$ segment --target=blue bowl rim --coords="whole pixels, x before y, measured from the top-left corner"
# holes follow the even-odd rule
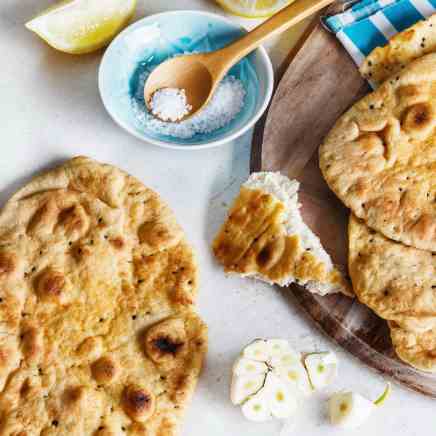
[[[100,97],[106,110],[115,123],[132,135],[145,142],[151,144],[165,148],[184,150],[195,150],[211,148],[229,143],[245,133],[256,123],[266,110],[271,99],[273,91],[274,79],[274,73],[272,64],[269,56],[266,50],[263,46],[259,46],[255,51],[259,54],[262,62],[266,68],[266,90],[263,103],[246,124],[246,125],[229,135],[206,143],[202,142],[191,144],[183,144],[171,143],[159,140],[142,135],[135,130],[127,123],[125,123],[116,117],[110,110],[105,100],[101,85],[105,60],[108,55],[112,45],[123,38],[132,26],[140,27],[141,23],[150,21],[164,15],[186,14],[193,14],[212,17],[230,25],[246,33],[249,32],[244,27],[221,15],[212,12],[193,10],[177,10],[173,11],[167,11],[147,16],[132,23],[116,36],[107,48],[100,63],[98,74],[98,84]]]

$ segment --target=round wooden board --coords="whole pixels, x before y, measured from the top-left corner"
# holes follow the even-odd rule
[[[296,178],[301,182],[300,197],[304,219],[319,236],[324,246],[331,255],[334,261],[346,271],[347,265],[347,233],[348,211],[328,188],[321,175],[318,165],[318,146],[338,117],[355,101],[370,90],[349,57],[333,35],[329,34],[321,25],[313,26],[281,79],[264,122],[259,124],[255,132],[252,154],[252,170],[280,171],[292,178]],[[397,359],[390,340],[389,330],[385,321],[379,318],[365,306],[354,300],[341,295],[319,297],[296,286],[289,288],[303,309],[322,331],[367,365],[400,382],[409,388],[429,396],[436,398],[436,375],[419,371]]]

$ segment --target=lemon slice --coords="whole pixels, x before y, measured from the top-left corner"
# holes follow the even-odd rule
[[[127,23],[133,14],[136,4],[136,0],[67,0],[57,4],[42,13],[30,21],[26,23],[26,27],[37,34],[51,46],[60,51],[73,54],[80,54],[92,52],[106,45]]]
[[[244,17],[250,18],[267,17],[272,15],[285,6],[291,3],[294,0],[216,0],[224,9],[233,14]]]

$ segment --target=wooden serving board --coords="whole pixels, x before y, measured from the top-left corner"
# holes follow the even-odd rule
[[[347,270],[347,226],[349,212],[328,188],[321,175],[318,165],[318,148],[323,138],[341,114],[354,102],[370,90],[349,56],[333,35],[324,29],[317,19],[315,24],[310,27],[278,85],[268,113],[255,130],[251,164],[252,170],[280,171],[292,178],[296,178],[301,182],[300,199],[304,219],[320,238],[324,246],[331,255],[335,263]],[[325,297],[314,295],[296,286],[291,288],[292,294],[304,310],[320,329],[351,353],[369,366],[389,376],[410,388],[436,399],[436,376],[415,369],[397,359],[391,344],[389,332],[385,321],[379,318],[365,306],[354,300],[341,295]]]

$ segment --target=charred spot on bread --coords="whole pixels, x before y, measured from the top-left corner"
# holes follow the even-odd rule
[[[122,405],[125,412],[129,417],[136,421],[145,421],[153,415],[155,408],[155,398],[151,391],[138,385],[130,385],[124,388],[122,396]]]
[[[110,243],[114,248],[119,250],[123,248],[125,244],[123,238],[119,237],[116,237],[109,240]]]
[[[7,275],[11,273],[16,269],[17,263],[16,258],[12,253],[0,252],[0,276]]]
[[[157,349],[159,349],[162,354],[169,353],[175,355],[176,355],[181,346],[182,348],[184,344],[183,342],[177,342],[173,341],[171,337],[167,336],[168,337],[160,337],[153,341],[154,345]]]
[[[184,353],[187,347],[187,337],[183,320],[179,318],[168,318],[154,325],[146,332],[145,339],[145,350],[148,356],[156,363],[171,364],[180,356]]]
[[[118,366],[115,361],[111,357],[103,356],[94,362],[91,366],[91,372],[93,377],[98,383],[105,384],[112,382],[116,377],[118,373]]]
[[[47,268],[38,275],[36,282],[36,287],[38,295],[42,298],[47,298],[58,297],[61,293],[66,283],[64,274],[51,268]]]

